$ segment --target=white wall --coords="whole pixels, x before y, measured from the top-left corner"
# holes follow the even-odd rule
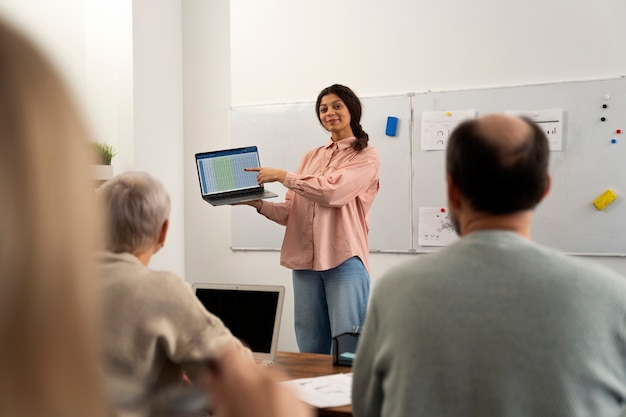
[[[111,144],[120,152],[113,162],[117,171],[131,167],[133,163],[132,146],[133,141],[132,122],[133,115],[132,102],[132,4],[125,0],[61,0],[53,2],[42,0],[17,1],[13,0],[0,0],[0,14],[15,24],[35,40],[63,74],[76,99],[81,106],[85,117],[91,128],[93,138]]]
[[[404,93],[412,91],[443,90],[613,77],[626,74],[626,28],[621,19],[626,14],[626,1],[616,0],[572,3],[568,0],[531,0],[520,2],[491,0],[432,2],[405,0],[374,1],[370,0],[322,0],[315,2],[295,2],[288,0],[230,0],[230,22],[227,0],[183,0],[183,19],[185,54],[185,153],[189,158],[195,152],[228,146],[228,106],[314,100],[321,88],[336,82],[350,86],[362,97]],[[249,209],[245,207],[215,208],[203,202],[198,195],[196,174],[190,163],[185,168],[186,280],[279,283],[288,287],[279,349],[297,350],[293,329],[293,301],[290,272],[278,265],[280,255],[275,252],[230,252],[230,211]],[[389,267],[416,255],[371,254],[372,281],[374,285]],[[626,274],[626,260],[619,258],[592,258]],[[204,267],[209,263],[215,273],[208,276]],[[231,86],[229,95],[224,86]]]
[[[85,72],[85,107],[95,141],[111,144],[117,153],[112,162],[115,174],[134,168],[134,141],[133,62],[133,16],[132,3],[125,0],[85,0]]]
[[[95,139],[111,144],[119,153],[113,160],[115,173],[131,170],[146,170],[159,177],[169,190],[172,200],[171,225],[166,247],[154,257],[151,266],[170,270],[184,277],[183,141],[182,108],[182,25],[180,0],[60,0],[52,2],[48,0],[0,0],[0,14],[17,25],[40,45],[62,72],[81,107]]]
[[[183,0],[184,114],[185,154],[186,160],[184,169],[185,185],[185,255],[186,279],[190,282],[227,282],[272,284],[283,285],[287,287],[279,347],[283,350],[297,350],[293,328],[293,300],[290,273],[278,265],[278,254],[273,252],[265,253],[233,253],[230,249],[230,207],[213,207],[200,198],[198,180],[193,155],[198,152],[229,147],[230,142],[229,131],[229,116],[231,85],[229,0]]]
[[[481,0],[468,1],[360,0],[293,2],[286,0],[231,0],[232,105],[280,101],[312,100],[323,86],[336,82],[346,83],[365,97],[418,91],[521,84],[616,76],[625,72],[624,46],[626,30],[622,21],[626,11],[626,5],[621,0],[599,0],[595,2],[573,2],[566,0],[541,0],[513,1]]]
[[[131,169],[150,172],[161,180],[169,192],[172,204],[169,233],[164,248],[152,258],[150,266],[155,269],[166,269],[185,277],[184,254],[185,247],[184,232],[184,196],[183,167],[186,159],[183,153],[183,80],[181,3],[177,0],[133,0],[133,48],[134,140],[133,144],[134,162]]]
[[[74,92],[75,97],[83,105],[85,101],[85,81],[86,75],[85,62],[86,58],[85,37],[85,28],[86,0],[60,0],[53,2],[46,0],[31,0],[27,1],[5,0],[0,0],[0,15],[30,36],[49,57],[64,76],[69,86]]]

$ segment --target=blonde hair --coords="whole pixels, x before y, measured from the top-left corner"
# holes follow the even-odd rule
[[[91,259],[98,234],[96,209],[89,169],[92,153],[87,131],[65,85],[44,55],[24,36],[0,19],[0,378],[0,415],[16,417],[39,415],[49,417],[97,416],[104,414],[104,402],[97,367],[96,317]]]

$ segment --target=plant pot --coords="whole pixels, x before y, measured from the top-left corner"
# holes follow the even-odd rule
[[[113,165],[92,165],[93,169],[92,170],[92,176],[94,180],[105,181],[113,178]]]

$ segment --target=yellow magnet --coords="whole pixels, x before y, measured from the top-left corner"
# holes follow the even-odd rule
[[[449,110],[446,114],[448,117],[452,116],[452,114]]]
[[[608,188],[605,192],[593,201],[593,205],[599,210],[603,210],[617,198],[616,194],[611,190]]]

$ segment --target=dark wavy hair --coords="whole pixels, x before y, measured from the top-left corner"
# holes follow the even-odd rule
[[[362,113],[362,108],[360,100],[352,90],[344,85],[335,84],[323,89],[319,94],[316,102],[315,109],[318,120],[322,123],[319,111],[320,104],[323,97],[330,94],[335,94],[345,103],[351,116],[350,125],[354,134],[357,139],[352,145],[352,148],[358,151],[362,150],[368,146],[369,135],[361,128],[360,122]]]
[[[452,132],[447,147],[446,170],[458,187],[460,192],[470,203],[475,210],[491,214],[508,214],[534,208],[542,199],[548,179],[549,147],[545,133],[531,120],[522,118],[531,128],[525,140],[516,149],[506,150],[486,137],[479,127],[477,119],[463,122]]]

